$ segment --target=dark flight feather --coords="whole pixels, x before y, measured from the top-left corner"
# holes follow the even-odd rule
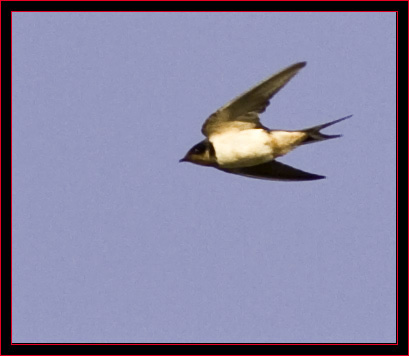
[[[225,169],[227,168],[217,168],[228,173],[230,173],[249,177],[267,180],[295,181],[301,181],[316,180],[325,178],[325,176],[318,175],[306,172],[292,167],[284,164],[275,160],[269,162],[254,166],[247,167],[233,168]]]

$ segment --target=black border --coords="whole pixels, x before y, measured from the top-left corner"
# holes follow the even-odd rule
[[[177,355],[194,354],[198,355],[213,354],[262,355],[274,354],[291,355],[338,355],[343,354],[408,355],[408,335],[407,331],[408,321],[408,289],[407,230],[400,234],[399,245],[399,295],[398,344],[11,344],[11,297],[10,293],[11,275],[10,255],[11,247],[10,233],[11,229],[10,209],[11,205],[11,196],[9,189],[11,185],[11,92],[10,88],[11,78],[11,11],[18,11],[291,11],[396,11],[398,16],[397,26],[399,46],[398,51],[399,71],[399,102],[404,104],[399,106],[400,125],[406,124],[408,116],[406,90],[408,86],[407,77],[408,9],[408,3],[404,1],[279,1],[228,2],[220,1],[175,2],[167,1],[142,1],[138,2],[128,1],[15,1],[2,1],[1,6],[1,18],[2,72],[1,90],[2,96],[2,128],[1,154],[2,162],[2,215],[1,268],[2,295],[1,304],[2,314],[1,323],[2,327],[1,354],[37,355],[58,354],[99,354],[103,355],[116,354]],[[403,168],[404,182],[407,182],[407,170]],[[407,145],[407,133],[404,140],[399,140]],[[407,153],[406,149],[401,151],[401,155]]]

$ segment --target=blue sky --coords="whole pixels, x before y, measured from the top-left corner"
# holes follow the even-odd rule
[[[395,284],[396,100],[395,13],[13,13],[12,41],[13,91],[12,125],[13,193],[13,342],[395,342]],[[328,177],[324,180],[296,183],[263,181],[227,174],[214,169],[178,162],[190,147],[203,139],[200,130],[203,121],[219,107],[273,73],[297,61],[307,61],[307,66],[275,97],[261,119],[268,128],[296,130],[318,125],[353,113],[352,118],[327,129],[326,133],[343,134],[343,138],[301,147],[279,160],[297,168]]]

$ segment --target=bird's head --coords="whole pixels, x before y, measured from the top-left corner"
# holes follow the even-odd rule
[[[178,162],[189,162],[200,165],[207,166],[216,166],[216,158],[214,149],[212,144],[208,140],[204,140],[191,148],[187,153],[184,158],[183,158]]]

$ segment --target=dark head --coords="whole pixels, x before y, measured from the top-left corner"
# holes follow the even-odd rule
[[[185,157],[178,162],[189,162],[200,165],[209,166],[216,166],[216,161],[215,152],[212,144],[208,140],[204,140],[191,148],[185,156]]]

